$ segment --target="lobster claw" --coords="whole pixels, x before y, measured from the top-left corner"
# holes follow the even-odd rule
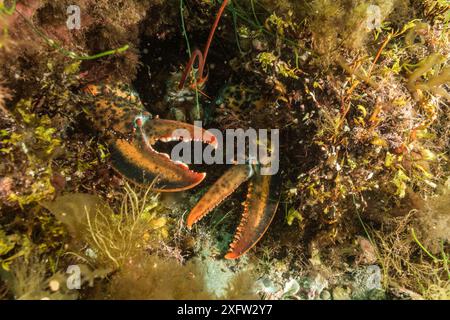
[[[110,134],[107,140],[110,151],[113,168],[130,181],[143,185],[152,185],[153,190],[163,192],[169,192],[185,190],[194,187],[202,181],[206,174],[193,171],[184,163],[171,160],[169,155],[156,151],[152,146],[158,141],[166,142],[173,141],[189,141],[198,140],[211,145],[215,148],[217,147],[217,138],[207,130],[182,122],[153,118],[145,110],[139,98],[115,87],[88,86],[85,91],[99,98],[92,113],[96,120],[94,124],[100,131],[112,130],[114,134]]]
[[[214,135],[207,131],[186,123],[156,118],[158,119],[149,119],[142,123],[138,123],[136,136],[131,142],[123,139],[118,139],[111,144],[111,156],[113,167],[123,175],[133,182],[146,185],[151,183],[154,190],[162,192],[171,192],[189,189],[199,184],[205,177],[207,173],[200,173],[190,170],[188,166],[181,162],[171,160],[168,154],[157,152],[152,146],[156,141],[179,141],[177,140],[189,141],[194,140],[195,135],[200,130],[202,141],[216,146],[216,140]]]
[[[278,205],[279,197],[279,185],[277,176],[262,175],[251,165],[235,165],[223,174],[199,201],[191,211],[187,218],[187,227],[190,228],[217,206],[239,187],[245,181],[250,180],[249,184],[247,197],[244,206],[244,210],[233,241],[230,245],[230,250],[225,256],[226,259],[234,259],[238,258],[253,247],[261,238],[268,228],[275,214]]]
[[[244,204],[244,211],[240,222],[237,228],[233,242],[230,245],[230,250],[225,256],[226,259],[235,259],[240,257],[254,246],[262,237],[270,225],[275,215],[278,206],[280,193],[279,192],[279,181],[278,176],[255,174],[250,181],[246,200]]]

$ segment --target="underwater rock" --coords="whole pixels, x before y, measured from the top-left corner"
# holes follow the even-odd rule
[[[376,299],[380,297],[380,290],[382,293],[382,283],[381,285],[382,276],[380,267],[376,265],[369,265],[369,266],[362,268],[356,270],[354,275],[352,284],[353,288],[352,299]]]
[[[214,259],[213,257],[207,257],[205,260],[201,261],[202,267],[203,265],[205,286],[208,291],[212,294],[218,297],[226,295],[227,288],[233,279],[236,275],[229,267],[227,261]]]
[[[301,285],[303,288],[302,292],[305,299],[310,300],[315,300],[319,299],[323,290],[328,287],[329,284],[327,279],[322,275],[322,274],[318,273],[314,276],[308,277],[304,279]]]
[[[350,294],[351,296],[351,290],[350,288],[346,288],[339,286],[334,288],[333,287],[332,294],[333,300],[349,300],[351,299]]]
[[[359,254],[357,257],[357,263],[360,264],[374,264],[377,260],[376,250],[375,248],[370,241],[365,238],[361,237],[358,237],[359,250],[360,250]]]
[[[286,283],[284,289],[283,294],[283,298],[287,298],[288,299],[293,297],[294,298],[299,298],[295,296],[297,295],[297,294],[300,290],[300,286],[297,280],[293,279],[292,279]]]
[[[330,300],[331,298],[331,293],[327,290],[323,290],[320,296],[321,300]]]
[[[271,295],[272,295],[279,291],[281,289],[276,285],[275,285],[271,279],[265,277],[261,279],[256,282],[256,287],[258,291],[264,294]]]

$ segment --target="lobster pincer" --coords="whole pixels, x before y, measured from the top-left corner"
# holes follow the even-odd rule
[[[93,108],[88,108],[87,113],[93,125],[105,138],[110,150],[113,168],[128,180],[141,185],[151,185],[155,191],[168,192],[179,191],[189,189],[199,184],[204,178],[206,174],[190,170],[187,164],[177,161],[172,161],[169,155],[155,150],[153,145],[158,141],[166,142],[173,141],[189,141],[198,140],[211,145],[215,148],[217,147],[217,139],[213,134],[205,130],[186,123],[154,117],[146,111],[138,96],[134,94],[128,89],[117,86],[113,87],[104,85],[89,85],[83,90],[96,98]]]

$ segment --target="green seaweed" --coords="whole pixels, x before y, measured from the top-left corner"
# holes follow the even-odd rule
[[[417,89],[429,90],[435,93],[444,94],[448,99],[448,94],[444,91],[439,90],[438,86],[447,82],[450,80],[450,73],[448,68],[446,68],[438,75],[436,75],[429,79],[428,82],[419,81],[421,77],[429,72],[446,61],[446,57],[439,53],[432,53],[431,55],[420,61],[417,65],[418,66],[409,76],[407,84],[408,88],[414,96],[416,100],[420,98],[417,92]]]

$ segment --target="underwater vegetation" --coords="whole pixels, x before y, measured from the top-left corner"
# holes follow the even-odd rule
[[[450,216],[449,205],[450,95],[450,12],[447,0],[382,0],[282,0],[165,0],[79,1],[81,28],[72,30],[66,26],[68,1],[26,0],[0,2],[0,299],[450,299]],[[202,120],[206,129],[280,129],[280,171],[275,189],[258,175],[252,176],[248,200],[239,185],[248,179],[252,166],[196,166],[185,173],[183,164],[173,165],[162,155],[174,142],[159,143],[172,122],[191,129],[194,120]],[[232,262],[224,259],[236,228],[242,242],[248,242]],[[100,88],[107,83],[111,91],[101,95],[86,88]],[[258,210],[259,226],[248,215]],[[166,187],[184,192],[159,193]],[[251,201],[254,209],[240,204]],[[167,178],[160,186],[155,178]],[[145,154],[141,163],[135,158]]]

